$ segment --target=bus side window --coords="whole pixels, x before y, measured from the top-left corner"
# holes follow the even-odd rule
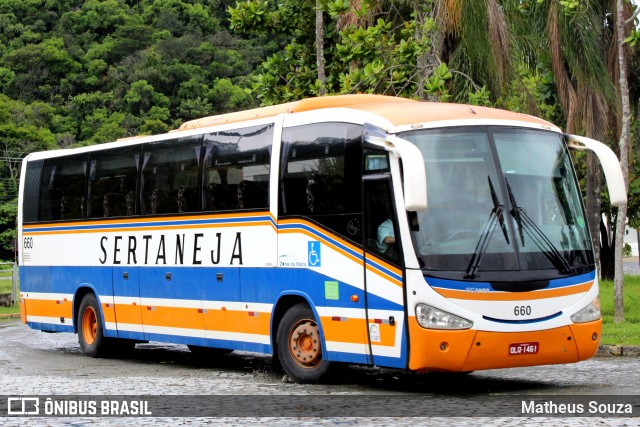
[[[86,155],[61,158],[54,158],[45,160],[41,177],[39,219],[41,221],[78,219],[86,217],[86,181],[87,159]]]
[[[137,172],[139,167],[140,151],[140,146],[135,146],[114,150],[97,151],[91,154],[89,165],[89,203],[88,212],[90,218],[132,216],[136,214],[137,206],[136,200],[137,188]]]
[[[269,176],[271,152],[274,128],[273,123],[245,128],[228,130],[205,135],[205,153],[203,187],[203,194],[204,210],[209,211],[244,209],[258,209],[269,208]]]
[[[357,210],[359,194],[355,194],[353,183],[357,180],[350,173],[355,171],[359,182],[358,168],[346,168],[348,148],[354,143],[358,145],[361,129],[358,125],[339,123],[321,123],[288,128],[283,131],[283,161],[281,213],[289,215],[335,214]]]
[[[399,246],[396,242],[397,230],[397,223],[390,183],[389,179],[380,179],[365,182],[365,224],[367,237],[366,242],[367,249],[392,261],[397,262],[399,259]]]
[[[23,216],[23,221],[26,223],[33,223],[38,222],[42,208],[44,204],[43,201],[48,200],[48,196],[46,196],[46,189],[41,188],[43,164],[44,166],[44,160],[38,160],[34,161],[29,161],[27,164],[24,187]]]
[[[144,146],[143,163],[141,178],[141,214],[170,214],[199,211],[200,207],[198,192],[198,176],[202,137],[197,135],[188,137],[152,143]]]
[[[308,216],[329,228],[352,239],[358,240],[359,230],[354,229],[355,218],[361,211],[361,197],[360,193],[361,173],[359,166],[361,162],[361,148],[360,141],[362,126],[346,123],[318,123],[283,129],[283,144],[281,186],[281,193],[279,210],[281,215],[301,215]]]

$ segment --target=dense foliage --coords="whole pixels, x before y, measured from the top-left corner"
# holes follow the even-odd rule
[[[257,106],[256,98],[251,94],[249,75],[264,58],[279,47],[273,39],[250,35],[239,36],[230,32],[227,9],[232,2],[223,0],[193,1],[183,0],[101,0],[0,0],[0,161],[0,203],[0,218],[7,212],[15,212],[16,179],[19,173],[19,160],[32,151],[108,142],[126,136],[166,132],[188,119]],[[0,259],[12,259],[9,245],[15,225],[13,221],[2,221],[0,239]]]

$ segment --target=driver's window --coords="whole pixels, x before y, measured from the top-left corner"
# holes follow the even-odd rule
[[[368,250],[391,261],[397,262],[400,258],[399,243],[397,223],[390,184],[388,179],[379,180],[365,181],[365,203],[367,239],[366,244]]]

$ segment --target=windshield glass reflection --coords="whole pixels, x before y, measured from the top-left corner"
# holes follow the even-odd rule
[[[588,264],[590,260],[590,242],[569,157],[559,134],[537,130],[484,128],[456,128],[413,131],[400,135],[419,147],[425,160],[428,184],[428,209],[418,214],[419,230],[414,233],[414,243],[426,270],[465,271],[465,277],[472,278],[479,272],[536,269],[556,269],[560,275],[568,273],[571,267]]]

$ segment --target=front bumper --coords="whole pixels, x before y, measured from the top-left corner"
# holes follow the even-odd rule
[[[414,316],[409,318],[409,369],[417,371],[439,371],[462,372],[489,369],[552,364],[573,363],[590,358],[598,351],[602,325],[601,320],[586,323],[569,325],[551,329],[526,332],[498,332],[471,330],[428,330],[419,326]],[[516,343],[538,343],[538,351],[534,354],[510,354],[510,345]]]

